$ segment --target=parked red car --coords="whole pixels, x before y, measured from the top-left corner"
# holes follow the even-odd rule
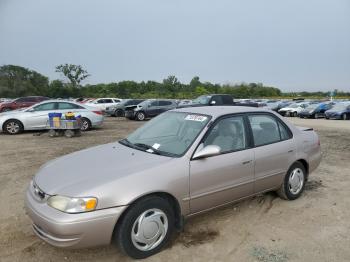
[[[41,96],[27,96],[29,97],[24,97],[18,98],[10,102],[8,102],[0,103],[0,112],[4,112],[28,107],[40,102],[45,101],[43,100],[48,100],[49,98]]]

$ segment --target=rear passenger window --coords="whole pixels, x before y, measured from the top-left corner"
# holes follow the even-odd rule
[[[61,102],[59,103],[58,104],[58,109],[65,110],[74,109],[76,109],[83,108],[79,106],[71,103]]]
[[[281,140],[280,135],[278,124],[275,118],[271,116],[267,115],[250,115],[249,118],[250,124],[252,129],[254,141],[255,146],[259,146],[267,144],[269,144],[277,142]]]
[[[172,104],[172,102],[168,101],[159,101],[159,106],[168,106]]]

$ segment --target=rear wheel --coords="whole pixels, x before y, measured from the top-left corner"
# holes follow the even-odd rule
[[[87,131],[91,129],[91,121],[88,119],[83,117],[81,120],[81,131]]]
[[[121,251],[133,258],[140,259],[150,256],[160,251],[168,242],[174,230],[174,212],[168,201],[158,196],[152,196],[144,198],[132,205],[123,217],[118,227],[114,237]]]
[[[123,117],[124,115],[124,111],[122,109],[118,109],[116,110],[114,115],[117,117]]]
[[[343,114],[342,117],[343,120],[347,120],[347,115],[345,114]]]
[[[5,122],[3,126],[3,131],[9,134],[13,135],[21,133],[24,129],[23,125],[20,121],[16,120],[9,120]]]
[[[285,176],[283,183],[280,188],[277,192],[280,197],[287,200],[294,200],[298,198],[299,198],[303,191],[305,186],[306,171],[303,165],[299,162],[295,162],[290,168]]]
[[[293,112],[292,115],[293,117],[297,117],[297,112]]]

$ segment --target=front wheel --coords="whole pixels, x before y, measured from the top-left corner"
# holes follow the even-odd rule
[[[132,205],[123,218],[118,226],[115,236],[114,236],[121,251],[133,258],[140,259],[148,257],[160,251],[168,242],[174,230],[174,212],[169,203],[165,199],[155,196],[147,197],[139,201]]]
[[[298,116],[297,112],[293,112],[292,115],[293,117],[297,117]]]
[[[23,132],[24,128],[21,122],[17,120],[9,120],[5,122],[3,126],[3,131],[11,135],[15,135],[20,133]]]
[[[124,111],[121,109],[117,109],[114,114],[116,117],[124,117]]]
[[[136,118],[138,121],[142,121],[145,120],[146,117],[144,112],[138,112],[136,116]]]
[[[280,188],[277,192],[280,197],[287,200],[294,200],[298,198],[299,198],[303,191],[305,186],[306,176],[306,171],[304,167],[300,162],[297,162],[292,165],[288,171]]]

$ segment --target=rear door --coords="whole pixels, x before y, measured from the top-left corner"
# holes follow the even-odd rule
[[[172,104],[174,104],[170,101],[164,100],[160,100],[162,101],[159,101],[159,105],[158,114],[160,114],[171,109],[172,108]]]
[[[256,193],[278,188],[282,183],[284,176],[291,165],[295,160],[296,152],[296,147],[293,138],[292,133],[285,124],[274,115],[267,113],[249,114],[248,118],[255,148],[254,150],[255,154],[255,179],[254,192]]]

